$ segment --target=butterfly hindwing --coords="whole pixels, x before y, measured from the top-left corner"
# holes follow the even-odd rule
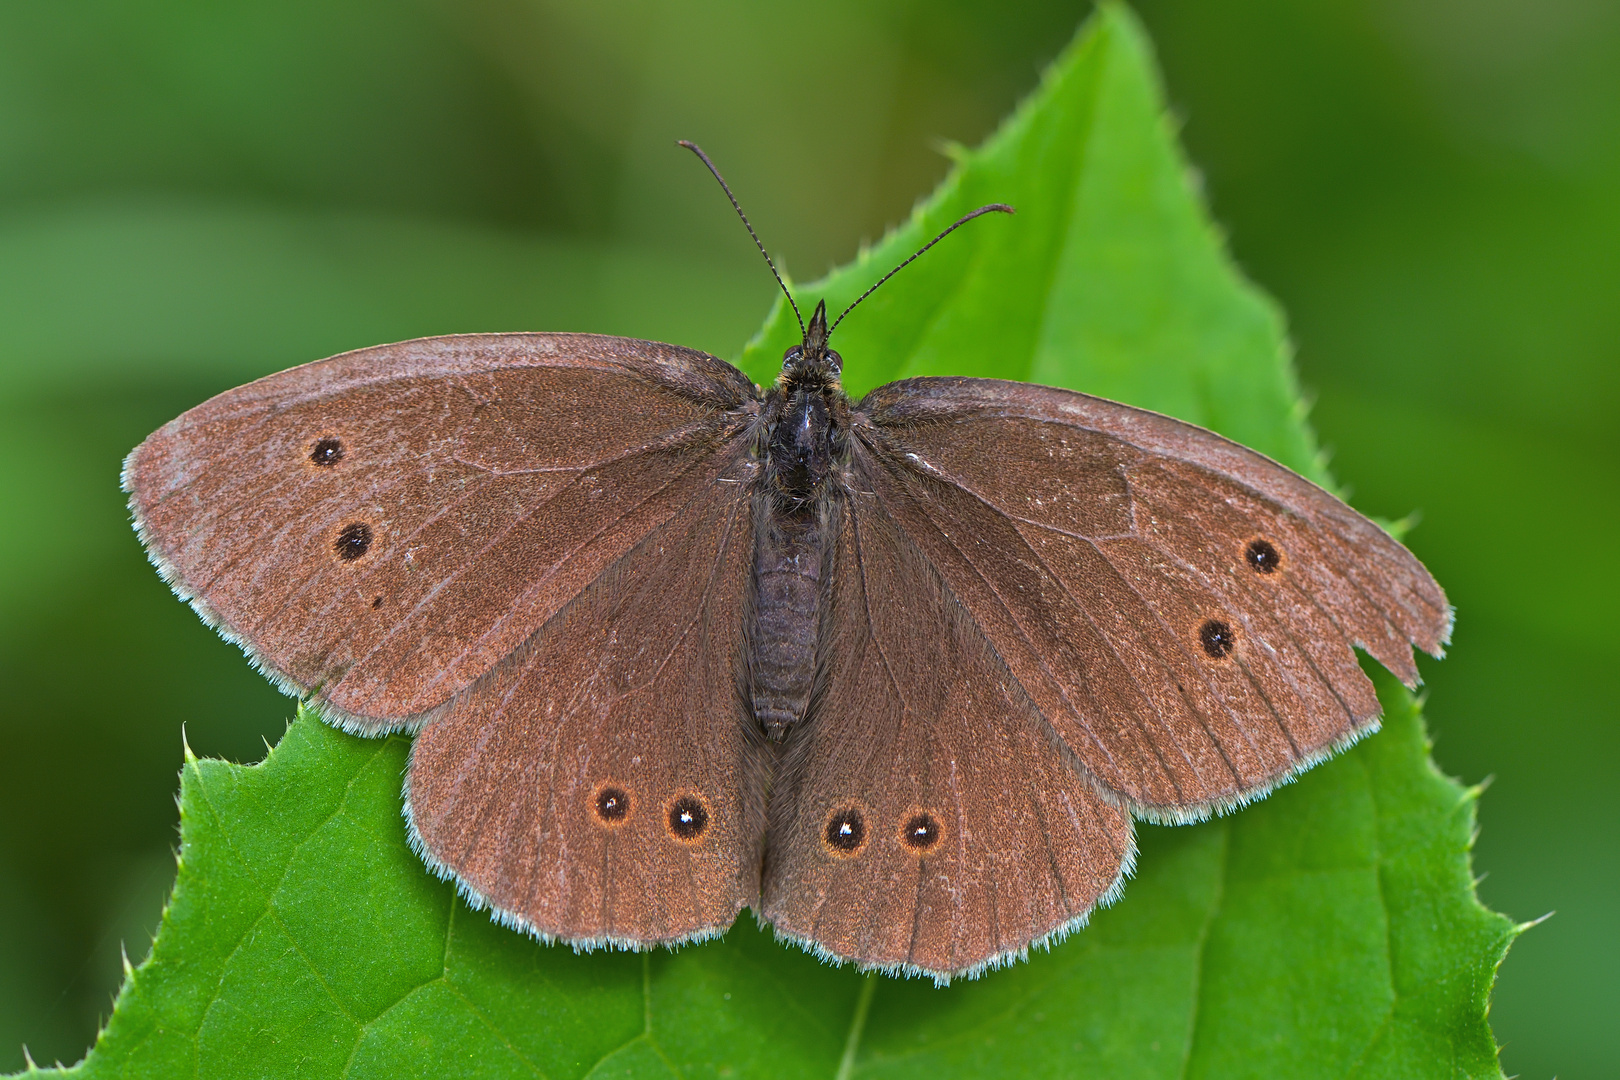
[[[743,907],[756,902],[764,817],[766,751],[744,712],[739,664],[753,540],[748,477],[754,466],[740,441],[728,448],[730,460],[714,487],[694,497],[548,621],[528,642],[457,698],[416,736],[409,770],[408,807],[414,842],[431,864],[516,926],[580,946],[657,944],[709,936],[729,926]]]
[[[865,480],[871,465],[856,447],[850,491],[832,502],[837,539],[818,652],[824,658],[808,719],[790,733],[773,790],[761,913],[781,933],[826,954],[871,966],[947,977],[1007,959],[1054,932],[1076,924],[1120,882],[1134,851],[1129,814],[1099,798],[977,629]]]

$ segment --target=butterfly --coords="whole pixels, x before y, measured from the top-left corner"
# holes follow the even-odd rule
[[[279,373],[222,394],[163,426],[128,456],[123,477],[138,531],[162,577],[281,688],[356,735],[415,732],[404,796],[411,843],[430,867],[510,926],[583,949],[671,944],[722,934],[745,908],[823,957],[944,981],[992,968],[1074,928],[1118,893],[1134,859],[1133,820],[1192,821],[1257,797],[1376,727],[1380,708],[1355,646],[1414,686],[1413,645],[1438,656],[1452,626],[1446,595],[1418,560],[1376,524],[1282,465],[1198,426],[1077,392],[985,378],[912,378],[849,399],[822,302],[768,389],[719,358],[678,346],[587,334],[483,334],[430,338],[360,350]]]

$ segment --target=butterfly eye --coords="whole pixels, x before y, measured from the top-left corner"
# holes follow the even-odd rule
[[[612,826],[620,824],[628,817],[631,806],[630,796],[624,788],[610,784],[598,788],[593,800],[593,809],[598,819],[605,825]]]
[[[372,543],[373,537],[371,528],[365,522],[355,522],[347,525],[340,531],[333,544],[334,549],[340,558],[346,561],[353,561],[365,555]]]
[[[309,460],[315,465],[321,467],[329,467],[335,465],[342,460],[345,454],[345,448],[340,439],[328,437],[319,440],[315,443],[309,455]]]
[[[1213,659],[1223,659],[1232,652],[1236,642],[1236,636],[1230,625],[1220,620],[1210,619],[1203,624],[1199,631],[1200,642],[1206,654]]]
[[[1245,552],[1246,560],[1253,570],[1262,574],[1273,574],[1280,568],[1282,559],[1281,553],[1269,542],[1263,539],[1256,539],[1249,543]]]
[[[851,807],[838,811],[828,821],[824,831],[824,840],[829,850],[836,855],[848,857],[858,854],[865,846],[867,831],[863,816],[858,809]]]
[[[908,818],[900,834],[901,842],[914,853],[925,854],[938,845],[941,837],[940,824],[932,814],[923,811]]]
[[[710,817],[708,810],[700,799],[694,796],[687,795],[679,798],[670,806],[667,819],[668,827],[674,838],[684,843],[693,843],[700,839],[707,830]]]

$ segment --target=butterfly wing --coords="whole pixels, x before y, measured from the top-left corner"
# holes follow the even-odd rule
[[[519,646],[588,584],[689,501],[712,488],[757,406],[748,378],[716,358],[678,347],[591,335],[531,334],[433,338],[362,350],[283,372],[217,396],[157,431],[129,456],[123,477],[136,523],[151,557],[172,586],[289,692],[311,698],[328,718],[362,732],[414,726]]]
[[[453,876],[473,898],[523,930],[585,946],[666,943],[718,934],[757,896],[768,755],[755,725],[745,721],[739,656],[754,540],[748,481],[757,465],[739,448],[711,492],[686,504],[553,616],[530,640],[456,699],[415,737],[409,772],[407,808],[414,844],[436,870]]]
[[[1205,430],[1160,415],[1072,392],[994,380],[917,378],[878,388],[856,410],[856,435],[872,455],[871,491],[893,508],[898,528],[928,557],[1052,729],[1097,781],[1143,815],[1184,821],[1254,796],[1375,726],[1379,708],[1372,684],[1356,663],[1351,646],[1361,646],[1410,686],[1418,680],[1411,644],[1438,656],[1452,616],[1441,588],[1406,548],[1332,495],[1265,457]]]
[[[805,721],[794,728],[772,791],[761,913],[780,933],[836,958],[943,979],[1007,960],[1050,934],[1076,925],[1122,881],[1133,854],[1130,814],[1105,802],[1073,763],[1026,694],[870,484],[874,465],[864,447],[855,446],[851,490],[834,504],[837,543],[821,628],[819,685]]]

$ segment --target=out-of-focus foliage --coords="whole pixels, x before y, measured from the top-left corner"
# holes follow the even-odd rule
[[[326,0],[275,5],[19,1],[0,8],[0,596],[0,1068],[20,1066],[24,1038],[42,1060],[80,1055],[120,978],[119,941],[140,958],[171,875],[181,724],[198,752],[256,759],[292,711],[160,586],[124,526],[117,459],[157,423],[241,379],[358,345],[435,331],[574,328],[641,334],[728,352],[754,328],[772,287],[708,179],[669,144],[695,137],[718,156],[773,249],[808,280],[902,217],[947,169],[935,141],[977,142],[1071,35],[1081,4],[895,1],[794,6],[733,3]],[[1619,1071],[1620,797],[1607,772],[1620,747],[1617,600],[1620,472],[1612,446],[1620,377],[1620,10],[1604,0],[1144,2],[1187,142],[1241,263],[1288,309],[1303,383],[1318,396],[1315,424],[1361,507],[1391,517],[1423,512],[1410,540],[1460,606],[1451,657],[1425,666],[1440,765],[1470,778],[1496,773],[1476,857],[1486,902],[1520,917],[1560,913],[1516,945],[1492,1012],[1508,1071],[1539,1079]]]

